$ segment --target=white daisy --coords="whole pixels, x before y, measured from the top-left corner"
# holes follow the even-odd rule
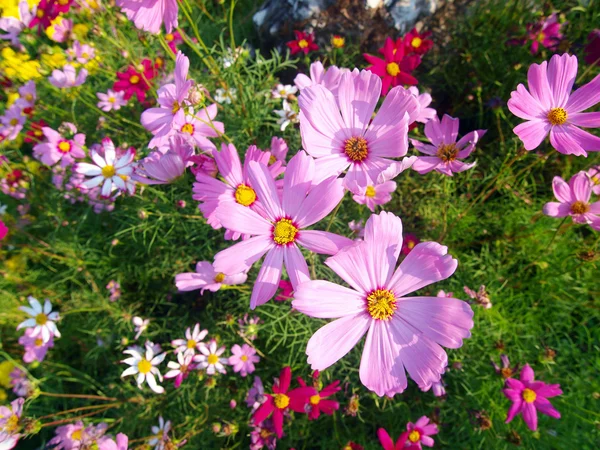
[[[213,340],[207,345],[201,345],[199,349],[201,354],[194,356],[194,361],[198,363],[198,369],[204,369],[208,375],[213,375],[217,372],[224,374],[227,373],[224,366],[228,364],[228,359],[220,357],[225,352],[225,346],[218,348],[215,340]]]
[[[159,426],[152,426],[151,429],[153,436],[148,442],[149,445],[157,448],[161,448],[164,443],[171,428],[171,421],[165,421],[162,416],[159,416]]]
[[[136,333],[135,337],[136,341],[142,333],[147,329],[150,322],[150,320],[148,319],[143,319],[140,317],[137,316],[133,317],[132,322],[134,325]]]
[[[159,394],[164,392],[164,388],[157,384],[155,376],[158,377],[159,382],[162,382],[163,378],[157,366],[165,359],[166,353],[162,353],[155,356],[153,349],[150,345],[146,345],[145,356],[133,349],[124,350],[124,353],[132,356],[120,362],[130,365],[121,375],[121,377],[132,375],[136,375],[136,382],[140,390],[145,380],[149,387],[155,392]]]
[[[209,331],[205,330],[200,331],[200,325],[198,322],[194,327],[193,331],[191,331],[191,328],[187,328],[185,335],[185,339],[177,339],[172,341],[171,343],[175,349],[175,353],[194,354],[196,350],[199,350],[203,339],[205,338]]]
[[[272,97],[275,98],[281,98],[286,99],[291,95],[293,95],[297,93],[298,89],[296,86],[288,85],[278,84],[275,89],[272,90]]]
[[[290,123],[298,123],[298,113],[293,109],[288,101],[284,99],[283,102],[283,110],[274,110],[274,113],[280,118],[277,120],[277,124],[280,125],[280,130],[284,131]]]
[[[52,312],[52,306],[48,299],[46,299],[43,308],[38,300],[29,295],[28,300],[31,307],[22,306],[18,308],[31,316],[31,317],[18,325],[17,329],[26,328],[34,328],[30,335],[32,338],[41,334],[44,343],[48,342],[51,336],[59,338],[61,335],[57,328],[55,323],[59,318],[58,312]]]
[[[216,89],[214,98],[216,102],[221,103],[231,104],[233,100],[237,100],[237,88],[231,88],[227,90],[222,88],[218,88],[220,89]]]
[[[131,149],[128,150],[116,161],[116,152],[114,144],[109,138],[102,139],[102,145],[104,149],[104,157],[100,156],[96,151],[91,150],[90,155],[95,164],[85,163],[77,163],[74,168],[76,172],[92,178],[80,184],[89,189],[93,188],[102,184],[101,195],[106,198],[110,196],[111,192],[117,189],[121,191],[130,190],[130,187],[125,184],[130,180],[130,176],[133,170],[132,162],[135,156],[135,151]]]

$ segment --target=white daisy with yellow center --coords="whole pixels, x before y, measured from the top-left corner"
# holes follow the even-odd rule
[[[51,336],[59,338],[61,335],[57,328],[55,323],[59,318],[58,312],[52,312],[52,305],[48,299],[45,300],[43,307],[38,300],[29,295],[28,300],[31,307],[23,306],[19,307],[20,310],[25,312],[31,317],[18,325],[17,329],[26,328],[32,328],[31,337],[41,336],[43,343],[48,342]]]
[[[199,349],[201,354],[194,356],[194,362],[198,363],[198,369],[204,370],[209,375],[213,375],[217,372],[224,374],[227,373],[224,366],[228,364],[228,359],[220,356],[226,351],[224,346],[218,348],[215,340],[213,340],[207,345],[201,345]]]
[[[137,350],[132,348],[125,350],[124,353],[131,356],[121,362],[130,366],[121,375],[122,378],[130,375],[136,375],[136,381],[137,385],[141,390],[144,380],[152,390],[159,394],[164,393],[164,388],[158,384],[156,378],[162,383],[163,378],[157,366],[161,364],[165,358],[166,353],[155,355],[152,345],[146,344],[144,355]]]
[[[200,324],[198,323],[194,326],[193,331],[189,326],[185,333],[185,339],[177,339],[172,341],[171,343],[175,349],[176,354],[182,353],[186,355],[190,354],[194,355],[200,348],[203,343],[203,340],[209,332],[206,330],[200,330]]]

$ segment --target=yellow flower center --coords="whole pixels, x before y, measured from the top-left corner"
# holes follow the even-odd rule
[[[151,362],[145,359],[141,359],[143,360],[139,361],[137,367],[138,367],[138,371],[143,374],[146,374],[150,372],[152,368],[152,366]]]
[[[207,361],[209,365],[213,365],[215,364],[219,361],[219,357],[215,354],[211,354],[207,357]]]
[[[19,419],[16,415],[12,414],[6,421],[4,425],[4,431],[8,432],[10,434],[14,434],[17,430],[19,426]]]
[[[129,80],[130,83],[132,84],[136,84],[140,82],[140,77],[137,75],[132,75]]]
[[[544,32],[540,32],[537,37],[537,41],[539,42],[543,42],[545,38],[546,37]]]
[[[39,136],[38,137],[43,135],[43,132],[40,130],[35,130],[34,133],[35,136]]]
[[[78,429],[71,434],[71,440],[77,441],[81,441],[82,437],[82,430],[80,429]]]
[[[279,409],[284,409],[289,405],[290,401],[290,399],[287,395],[283,394],[275,394],[274,397],[274,405]]]
[[[41,338],[37,338],[34,343],[35,346],[38,347],[42,346],[43,344],[43,340]]]
[[[413,241],[408,241],[407,246],[409,249],[413,249],[415,247],[416,243]]]
[[[314,406],[319,404],[321,400],[321,398],[319,394],[318,394],[311,396],[309,399],[309,403]]]
[[[42,326],[46,324],[48,320],[48,318],[45,313],[40,313],[36,315],[35,320],[38,325]]]
[[[586,203],[581,201],[575,201],[571,206],[571,212],[574,214],[582,214],[586,213],[590,210],[590,206]]]
[[[215,277],[214,276],[214,281],[217,283],[221,283],[223,282],[225,278],[225,274],[221,273],[217,273]]]
[[[111,165],[107,165],[103,167],[101,172],[104,178],[110,178],[114,176],[116,172],[115,167]]]
[[[562,125],[567,121],[568,115],[566,110],[562,108],[553,108],[547,113],[547,118],[551,125]]]
[[[458,155],[459,150],[455,144],[441,144],[438,148],[437,152],[437,156],[444,162],[450,162],[456,159]]]
[[[68,4],[69,0],[58,0],[58,3],[62,6],[64,6]]]
[[[111,97],[108,99],[109,103],[113,103],[113,105],[116,101],[116,98],[115,97]]]
[[[389,320],[393,315],[397,308],[397,304],[395,296],[390,290],[382,289],[378,289],[371,292],[367,297],[367,311],[374,319],[381,320]]]
[[[309,44],[308,43],[305,39],[301,39],[298,43],[298,46],[302,49],[307,48]]]
[[[89,54],[87,52],[83,52],[81,56],[84,59],[89,59]]]
[[[592,175],[591,180],[594,185],[596,185],[600,184],[600,177],[598,176],[593,176]]]
[[[124,181],[128,181],[130,177],[128,175],[124,174],[119,174],[118,177],[122,179]]]
[[[196,341],[190,339],[188,340],[187,341],[186,346],[188,349],[192,349],[196,347]]]
[[[268,429],[264,428],[262,428],[260,432],[260,437],[263,439],[267,439],[272,434]]]
[[[14,119],[11,119],[9,123],[10,123],[11,126],[15,126],[18,125],[19,122],[17,118],[12,118]]]
[[[248,360],[248,356],[246,355],[242,355],[240,358],[241,361],[246,362]]]
[[[169,33],[165,35],[165,38],[167,42],[172,42],[174,39],[174,35],[171,33]]]
[[[532,390],[527,388],[523,390],[522,395],[523,400],[527,403],[532,403],[536,400],[537,396],[537,394]]]
[[[41,19],[42,18],[43,18],[45,14],[44,10],[40,9],[38,9],[36,13],[36,16]]]
[[[332,39],[332,43],[333,47],[337,48],[341,48],[344,47],[345,43],[345,38],[340,36],[334,36]]]
[[[29,93],[25,95],[25,97],[26,101],[31,102],[33,99],[33,95]]]
[[[174,114],[178,112],[181,108],[181,107],[178,101],[176,101],[178,100],[174,101],[172,108],[172,113]]]
[[[366,196],[371,198],[375,197],[376,193],[375,188],[372,186],[367,186],[365,194]]]
[[[295,240],[298,229],[293,223],[291,219],[281,219],[276,222],[273,231],[273,238],[274,242],[280,245],[286,245],[291,243]]]
[[[345,141],[344,146],[344,150],[349,159],[354,162],[361,162],[367,157],[368,153],[368,147],[366,139],[362,137],[351,137]]]
[[[411,41],[411,46],[414,48],[419,48],[422,44],[422,39],[418,37],[414,37]]]
[[[67,141],[62,141],[58,144],[58,148],[60,152],[64,153],[68,153],[71,149],[71,144]]]
[[[236,188],[235,195],[236,202],[242,205],[247,207],[252,205],[256,200],[256,194],[254,190],[250,187],[244,184],[241,184]]]
[[[416,430],[412,430],[414,431],[411,431],[408,438],[410,442],[414,443],[419,442],[421,436],[419,432]]]
[[[269,165],[274,164],[277,160],[275,156],[271,155],[269,159]]]
[[[194,132],[194,127],[191,123],[187,123],[183,125],[181,129],[181,132],[186,133],[192,135]]]
[[[392,62],[387,64],[386,69],[387,73],[391,76],[395,77],[396,76],[400,73],[400,68],[398,64],[394,62]]]

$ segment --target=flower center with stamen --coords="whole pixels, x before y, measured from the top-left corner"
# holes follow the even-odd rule
[[[293,224],[292,220],[288,219],[279,219],[275,224],[273,230],[273,238],[274,242],[280,245],[286,245],[294,242],[299,229]]]
[[[547,117],[548,121],[554,126],[563,124],[567,121],[568,115],[566,110],[562,108],[553,108],[548,112]]]
[[[170,42],[174,40],[174,35],[171,33],[169,33],[165,35],[165,38],[167,42]]]
[[[225,278],[225,274],[221,273],[217,273],[214,278],[214,281],[217,283],[221,283],[223,282]]]
[[[503,368],[502,370],[501,368],[501,373],[502,377],[506,379],[506,378],[510,378],[512,376],[512,372],[513,372],[511,368]]]
[[[412,430],[414,431],[411,431],[408,438],[410,442],[414,443],[419,442],[420,438],[420,433],[416,430]]]
[[[368,152],[368,147],[366,139],[362,137],[351,137],[345,141],[344,146],[344,150],[349,159],[354,162],[360,162],[367,158]]]
[[[598,176],[593,176],[592,175],[591,180],[594,185],[596,185],[600,184],[600,177]]]
[[[132,84],[136,84],[140,82],[140,77],[137,75],[132,75],[129,80],[130,83]]]
[[[116,172],[115,167],[111,165],[107,165],[103,167],[101,172],[103,177],[106,178],[110,178],[114,176]]]
[[[36,16],[41,19],[42,18],[43,18],[45,14],[44,10],[40,9],[38,9],[36,13]]]
[[[116,102],[116,98],[114,97],[110,97],[108,100],[109,102],[114,104]]]
[[[536,400],[537,396],[536,392],[530,389],[527,388],[523,390],[522,395],[523,400],[527,403],[532,403]]]
[[[371,292],[367,297],[367,311],[375,320],[389,320],[393,315],[397,308],[397,304],[395,296],[390,290],[384,289],[378,289]]]
[[[264,428],[262,428],[260,432],[260,436],[262,439],[266,439],[272,434],[268,429]]]
[[[419,48],[422,44],[422,39],[418,37],[414,37],[411,41],[411,46],[415,48]]]
[[[586,203],[581,201],[575,201],[571,206],[571,212],[574,214],[582,214],[586,213],[590,210],[590,206]]]
[[[82,437],[82,430],[80,429],[78,429],[71,434],[71,440],[80,441],[81,441]]]
[[[181,108],[179,103],[176,99],[176,101],[174,101],[172,108],[172,113],[174,114],[178,112]]]
[[[537,41],[539,42],[543,42],[545,38],[546,37],[544,32],[540,32],[537,37]]]
[[[304,39],[303,39],[298,42],[298,46],[302,49],[303,49],[309,46],[308,42]]]
[[[58,150],[63,153],[67,153],[70,152],[71,148],[71,144],[67,141],[61,141],[58,145]]]
[[[48,320],[48,319],[47,315],[43,313],[38,313],[35,318],[36,324],[42,326],[46,324]]]
[[[194,339],[189,339],[188,341],[187,339],[186,347],[189,349],[194,349],[196,346],[196,341],[192,340]]]
[[[143,374],[146,374],[150,372],[152,368],[152,366],[151,362],[145,359],[142,359],[142,360],[138,362],[137,367],[138,367],[138,371]]]
[[[321,400],[321,398],[319,394],[315,394],[317,395],[314,395],[309,398],[309,403],[314,406],[319,404]]]
[[[13,413],[6,421],[4,425],[4,431],[5,431],[10,434],[14,434],[17,430],[19,426],[18,425],[19,418],[14,414]]]
[[[25,95],[25,100],[29,102],[33,101],[33,95],[29,93]]]
[[[217,355],[214,354],[210,354],[207,358],[207,360],[208,364],[213,365],[217,363],[219,359]]]
[[[192,124],[188,123],[187,123],[183,125],[181,129],[181,132],[186,133],[192,135],[194,132],[194,127]]]
[[[248,361],[248,356],[246,355],[242,355],[240,358],[240,360],[244,362]]]
[[[247,207],[252,205],[256,200],[256,193],[251,187],[244,184],[241,184],[237,186],[235,193],[235,198],[237,203]]]
[[[89,54],[85,52],[83,52],[81,56],[81,58],[85,59],[89,59]]]
[[[375,197],[376,193],[375,188],[372,186],[367,186],[365,194],[366,196],[371,198]]]
[[[437,154],[438,158],[445,162],[450,162],[456,159],[458,155],[459,150],[455,144],[442,144],[438,147]]]
[[[397,76],[400,72],[400,68],[398,64],[394,62],[390,62],[392,63],[388,63],[386,67],[386,70],[389,75],[393,77]]]
[[[18,125],[19,122],[17,118],[12,118],[14,119],[11,119],[9,123],[10,123],[11,126],[15,126]]]
[[[69,0],[58,0],[58,3],[62,6],[66,6],[69,2]]]
[[[38,347],[42,346],[43,344],[43,340],[41,338],[37,338],[34,343],[35,346]]]
[[[279,409],[284,409],[289,405],[290,401],[290,399],[287,395],[283,394],[275,394],[274,397],[274,405]]]

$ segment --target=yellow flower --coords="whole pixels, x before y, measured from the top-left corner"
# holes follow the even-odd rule
[[[17,92],[12,92],[8,94],[8,97],[6,102],[6,106],[9,107],[15,103],[20,97],[19,93]]]
[[[19,10],[18,6],[21,0],[2,0],[0,6],[0,17],[13,17],[18,18],[20,17]],[[40,0],[27,0],[30,10],[33,5],[38,5]]]
[[[60,47],[53,47],[50,53],[45,54],[41,55],[40,59],[43,67],[52,70],[61,68],[68,62],[65,55]]]
[[[4,405],[5,402],[7,398],[7,394],[5,390],[4,389],[0,389],[0,405]]]
[[[0,363],[0,386],[7,388],[11,388],[10,379],[10,374],[15,367],[13,362],[9,361],[4,361]]]
[[[10,79],[15,79],[24,82],[34,79],[38,79],[43,75],[39,72],[40,64],[36,61],[31,61],[29,55],[20,53],[16,53],[13,49],[6,47],[0,51],[0,72],[2,72]]]
[[[56,31],[55,25],[60,25],[63,19],[63,17],[59,15],[56,18],[51,21],[51,25],[46,28],[45,32],[48,37],[52,40],[54,40],[54,35]]]
[[[73,35],[80,41],[84,39],[88,33],[89,32],[89,28],[87,25],[83,24],[77,24],[73,26],[72,31]]]

